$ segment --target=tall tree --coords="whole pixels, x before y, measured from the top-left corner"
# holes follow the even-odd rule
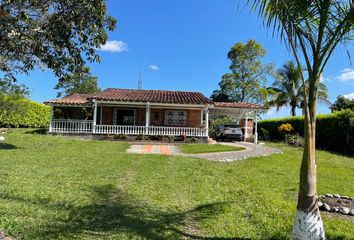
[[[340,111],[345,109],[349,109],[353,111],[354,111],[354,99],[349,99],[343,96],[338,96],[336,100],[331,107],[331,111],[333,112],[336,111]]]
[[[286,62],[282,68],[278,70],[276,76],[275,80],[272,85],[272,87],[268,88],[271,96],[272,94],[272,99],[268,103],[269,106],[276,106],[278,111],[280,107],[286,106],[290,106],[291,110],[290,113],[292,116],[296,116],[296,108],[303,108],[304,97],[302,89],[303,89],[299,68],[291,61]],[[324,83],[319,83],[317,95],[317,99],[322,101],[328,103],[328,89]],[[306,88],[308,88],[308,81],[306,81]]]
[[[13,84],[11,81],[7,81],[3,80],[0,79],[0,115],[4,112],[8,112],[19,111],[21,110],[17,104],[16,105],[16,100],[23,98],[28,97],[29,93],[29,92],[28,88],[24,85]]]
[[[253,40],[249,40],[246,44],[239,42],[232,47],[228,53],[228,59],[232,61],[230,67],[231,73],[224,74],[219,84],[220,89],[213,92],[211,99],[215,101],[224,100],[222,101],[241,102],[254,102],[259,103],[264,101],[267,96],[267,92],[264,87],[267,76],[272,72],[272,65],[268,64],[264,64],[260,61],[265,55],[266,52],[259,43]]]
[[[6,79],[15,80],[16,74],[27,73],[32,70],[37,66],[45,67],[53,70],[54,74],[61,80],[65,80],[71,73],[77,73],[81,72],[86,60],[93,62],[97,62],[100,60],[97,54],[97,50],[101,45],[106,43],[107,37],[106,30],[114,30],[117,20],[107,15],[105,0],[97,0],[93,1],[81,0],[66,0],[62,1],[56,0],[1,0],[0,5],[0,72],[3,72]]]
[[[300,172],[300,184],[296,214],[294,221],[292,235],[294,239],[304,240],[309,239],[325,239],[325,235],[323,225],[317,203],[317,181],[315,147],[316,115],[316,104],[318,88],[321,76],[333,52],[340,44],[347,43],[353,43],[354,35],[354,4],[352,0],[249,0],[246,2],[251,3],[253,10],[258,12],[263,19],[265,24],[268,28],[272,28],[275,33],[278,32],[280,36],[292,51],[297,63],[303,84],[305,124],[305,132],[304,134],[305,142]],[[305,62],[308,75],[308,88],[306,89],[305,77],[300,62]]]
[[[87,94],[100,92],[100,90],[97,85],[97,77],[91,75],[90,69],[88,67],[84,67],[82,72],[77,74],[72,74],[65,80],[67,81],[59,81],[55,88],[55,89],[59,90],[57,97],[58,95],[58,97],[71,95],[75,93]]]

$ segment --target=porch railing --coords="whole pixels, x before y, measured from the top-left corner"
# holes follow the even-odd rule
[[[95,128],[95,133],[100,134],[128,134],[133,135],[146,134],[146,127],[144,126],[133,126],[115,125],[96,125]]]
[[[174,127],[154,126],[150,126],[149,129],[148,134],[151,135],[173,136],[183,135],[188,136],[195,136],[199,137],[208,136],[208,134],[207,129],[200,128],[180,127]]]
[[[93,121],[91,120],[52,120],[50,126],[50,132],[69,133],[91,133],[93,128],[92,129]]]
[[[173,136],[178,136],[183,135],[193,137],[204,137],[208,136],[208,130],[203,128],[179,127],[152,126],[147,127],[145,126],[135,126],[113,125],[99,125],[93,126],[93,121],[87,120],[52,120],[50,127],[50,132],[67,133],[83,133],[106,134],[111,134],[144,135],[150,135]]]

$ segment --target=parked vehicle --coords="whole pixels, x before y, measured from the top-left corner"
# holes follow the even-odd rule
[[[236,140],[241,141],[244,139],[244,135],[242,130],[240,126],[235,124],[230,124],[226,125],[220,126],[216,134],[217,134],[217,139],[218,141],[231,140]]]

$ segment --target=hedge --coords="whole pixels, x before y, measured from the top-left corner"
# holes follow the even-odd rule
[[[27,99],[21,99],[14,102],[18,109],[14,111],[0,111],[0,127],[16,127],[14,128],[23,127],[25,128],[30,127],[46,127],[49,125],[50,111],[49,107],[43,104],[37,103]]]
[[[316,127],[316,146],[321,149],[334,151],[354,153],[354,112],[349,110],[345,110],[329,114],[322,114],[317,116]],[[259,139],[275,141],[284,140],[284,134],[278,131],[278,127],[282,124],[289,123],[295,129],[291,132],[294,134],[299,133],[302,137],[304,134],[304,117],[289,117],[285,118],[263,120],[259,122]]]

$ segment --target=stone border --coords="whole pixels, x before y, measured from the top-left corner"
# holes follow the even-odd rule
[[[354,198],[346,196],[341,196],[338,194],[334,194],[326,193],[328,194],[318,196],[318,205],[320,210],[329,212],[340,213],[344,215],[354,216],[354,208],[342,207],[332,207],[328,205],[330,204],[324,203],[320,200],[325,197],[328,198],[336,199],[340,200],[340,199],[353,201]]]

